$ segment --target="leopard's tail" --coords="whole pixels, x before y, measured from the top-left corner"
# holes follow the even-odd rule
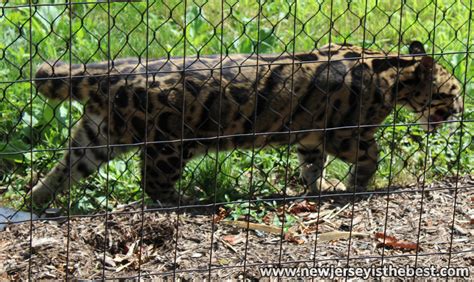
[[[36,87],[40,93],[46,97],[56,100],[63,101],[68,100],[70,96],[73,100],[80,101],[87,101],[90,95],[100,95],[97,92],[99,82],[105,77],[107,77],[107,66],[96,64],[74,64],[70,65],[62,62],[45,62],[38,68],[34,79]]]

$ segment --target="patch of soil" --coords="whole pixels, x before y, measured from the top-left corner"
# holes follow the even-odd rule
[[[357,266],[366,267],[374,265],[391,264],[395,266],[409,266],[468,267],[474,274],[474,221],[474,176],[468,176],[456,181],[450,179],[430,185],[422,191],[416,186],[393,189],[388,193],[375,193],[364,197],[342,196],[331,196],[303,201],[289,202],[264,216],[263,223],[239,221],[232,221],[224,216],[232,210],[217,212],[217,216],[206,210],[169,212],[150,210],[130,209],[112,212],[106,215],[78,216],[52,221],[40,220],[9,225],[0,235],[0,279],[50,279],[79,278],[94,279],[128,277],[167,278],[230,278],[260,278],[259,268],[265,266]],[[281,217],[283,213],[292,213],[294,221],[291,227],[284,231],[272,225],[273,217]]]

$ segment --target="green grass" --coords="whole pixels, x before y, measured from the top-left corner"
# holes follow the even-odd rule
[[[468,34],[469,9],[463,1],[406,1],[402,9],[394,1],[299,1],[296,9],[293,1],[262,1],[260,17],[258,1],[242,0],[225,1],[223,8],[220,1],[187,1],[187,6],[181,1],[171,0],[162,2],[150,0],[148,11],[145,3],[124,3],[73,5],[70,18],[68,8],[63,5],[15,8],[13,4],[5,4],[0,20],[0,165],[0,186],[7,187],[9,192],[2,199],[7,205],[18,206],[29,182],[32,166],[35,173],[49,171],[61,154],[42,150],[66,147],[71,112],[73,125],[81,114],[81,104],[53,105],[37,94],[29,81],[37,65],[45,60],[59,60],[77,62],[90,62],[127,57],[157,57],[211,54],[253,53],[257,49],[262,53],[279,53],[311,50],[331,42],[346,42],[374,49],[398,52],[399,41],[407,43],[414,39],[422,41],[436,53],[465,52],[435,57],[444,65],[453,71],[465,86],[465,120],[462,137],[459,123],[444,127],[438,134],[428,136],[417,126],[389,126],[381,129],[378,135],[382,150],[380,163],[375,184],[381,188],[389,182],[397,184],[419,181],[424,177],[428,181],[451,175],[472,173],[474,165],[470,158],[474,152],[473,138],[474,98],[474,68],[472,52],[466,59],[466,49],[473,51],[473,36]],[[298,173],[296,154],[288,155],[285,147],[257,151],[253,163],[250,150],[219,155],[216,175],[216,157],[214,153],[192,161],[186,168],[181,186],[197,192],[197,197],[212,201],[215,197],[219,201],[230,199],[247,198],[249,193],[262,196],[281,191],[287,179],[294,187]],[[136,154],[129,154],[111,163],[108,174],[105,169],[81,185],[88,189],[74,189],[72,207],[78,212],[105,207],[106,190],[110,191],[109,205],[140,199],[140,171]],[[329,166],[328,176],[344,180],[348,165],[335,159]],[[387,119],[386,124],[415,123],[416,119],[404,109]],[[406,44],[400,44],[402,53],[407,51]],[[40,3],[59,3],[62,1],[40,1]]]

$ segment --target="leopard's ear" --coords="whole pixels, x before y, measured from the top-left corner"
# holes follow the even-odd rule
[[[428,56],[425,56],[421,59],[420,64],[424,69],[431,70],[433,67],[435,63],[435,61],[432,57]]]
[[[424,47],[422,43],[418,41],[414,41],[410,44],[409,49],[409,53],[414,55],[421,54],[426,54],[425,48]]]
[[[428,56],[423,56],[420,61],[419,66],[417,69],[418,76],[423,80],[431,80],[433,76],[435,61],[432,57]]]

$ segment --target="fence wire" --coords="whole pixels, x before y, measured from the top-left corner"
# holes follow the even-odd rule
[[[260,278],[265,267],[283,268],[392,266],[469,268],[473,259],[472,226],[474,127],[474,80],[472,25],[472,1],[401,1],[397,2],[330,0],[305,1],[289,0],[264,1],[231,0],[53,1],[4,1],[0,6],[0,110],[0,229],[0,278],[10,279],[211,278]],[[448,97],[453,100],[444,110],[438,107]],[[375,155],[377,168],[365,165]],[[430,65],[429,72],[421,73],[420,65]],[[421,129],[439,124],[433,133]],[[417,114],[426,112],[430,119],[424,121]],[[454,88],[440,91],[456,79]],[[426,95],[423,105],[416,104],[421,95]],[[431,79],[426,85],[420,82],[425,75]],[[392,86],[382,93],[383,82]],[[374,173],[368,184],[363,176]]]

